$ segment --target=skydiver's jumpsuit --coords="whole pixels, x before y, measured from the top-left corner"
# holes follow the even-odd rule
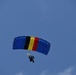
[[[31,60],[29,61],[34,63],[34,56],[30,55],[29,56],[28,58]]]

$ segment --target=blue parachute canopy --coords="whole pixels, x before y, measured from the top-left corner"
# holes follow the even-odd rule
[[[42,39],[37,37],[29,36],[18,36],[20,37],[16,37],[14,40],[13,45],[13,49],[21,49],[33,51],[38,51],[36,52],[42,53],[46,55],[47,55],[50,49],[50,45],[51,47],[50,43],[45,40]]]

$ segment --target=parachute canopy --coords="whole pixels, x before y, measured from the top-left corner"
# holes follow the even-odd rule
[[[47,55],[50,49],[50,43],[45,40],[42,39],[37,37],[29,36],[18,36],[20,37],[16,37],[14,40],[13,45],[13,49],[22,49],[27,50],[36,51],[44,54]]]

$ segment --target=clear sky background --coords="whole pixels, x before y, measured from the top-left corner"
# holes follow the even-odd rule
[[[76,0],[0,0],[0,75],[76,75]],[[49,54],[47,56],[37,52],[31,52],[35,57],[35,62],[34,64],[29,62],[29,60],[27,57],[27,55],[28,51],[19,50],[14,51],[12,48],[14,38],[18,36],[27,36],[25,35],[36,36],[42,38],[50,42],[52,46],[51,46]]]

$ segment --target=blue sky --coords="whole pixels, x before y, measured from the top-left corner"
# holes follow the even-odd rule
[[[0,0],[0,75],[76,75],[76,1],[74,0]],[[30,63],[27,57],[27,51],[23,51],[19,50],[20,51],[14,51],[12,48],[13,41],[15,37],[20,36],[27,36],[25,35],[36,36],[45,39],[50,42],[52,46],[51,46],[49,54],[46,56],[42,54],[35,52],[31,52],[35,57],[35,62],[34,64]]]

